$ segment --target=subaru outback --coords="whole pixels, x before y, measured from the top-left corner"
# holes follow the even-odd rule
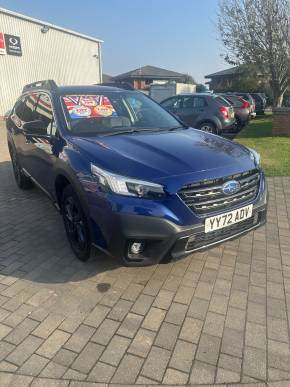
[[[133,266],[153,264],[170,259],[175,260],[193,252],[239,236],[265,223],[267,206],[267,190],[265,178],[260,166],[260,157],[255,151],[215,135],[188,127],[144,94],[112,87],[98,86],[57,86],[53,80],[38,82],[25,86],[22,94],[15,104],[6,122],[8,143],[16,182],[21,189],[28,189],[34,184],[42,189],[51,199],[62,215],[67,236],[74,253],[80,260],[87,260],[93,246],[110,255],[120,259],[124,265]]]

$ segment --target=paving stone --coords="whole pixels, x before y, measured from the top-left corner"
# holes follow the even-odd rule
[[[143,364],[144,360],[138,357],[128,354],[130,355],[125,355],[120,364],[118,368],[111,381],[111,383],[130,384],[134,384],[136,380],[140,370]],[[130,372],[127,371],[130,370]]]
[[[218,368],[217,371],[216,379],[216,383],[220,384],[223,383],[238,383],[240,380],[240,373],[238,373],[228,370],[229,369]]]
[[[138,297],[139,295],[142,291],[144,287],[142,285],[136,284],[132,283],[134,284],[130,284],[124,293],[123,292],[122,299],[123,299],[131,301],[135,301]]]
[[[289,345],[286,343],[279,342],[271,340],[268,340],[268,366],[271,367],[286,371],[286,372],[290,372],[290,363],[289,365],[290,352]]]
[[[117,332],[117,334],[130,338],[134,337],[142,322],[143,318],[143,317],[136,314],[130,313],[129,313],[123,321],[120,327]]]
[[[180,327],[173,324],[171,324],[164,322],[161,326],[155,341],[155,345],[169,350],[172,350],[174,346],[177,339],[180,328]]]
[[[235,308],[230,307],[228,310],[226,318],[225,325],[228,328],[234,329],[236,330],[243,331],[245,327],[245,325],[246,311]]]
[[[152,307],[147,314],[142,324],[142,326],[143,328],[151,330],[156,331],[158,330],[161,324],[165,317],[166,312],[163,310]]]
[[[182,328],[180,334],[180,339],[194,343],[198,343],[202,330],[203,325],[203,321],[189,317],[186,317],[182,326]]]
[[[95,328],[89,327],[85,325],[80,325],[80,326],[64,345],[65,348],[78,353],[83,349],[86,344],[90,339],[95,332]]]
[[[101,305],[97,305],[94,309],[85,320],[85,324],[89,325],[96,328],[100,325],[110,311],[110,308]]]
[[[76,380],[81,381],[85,380],[87,377],[88,376],[72,369],[70,369],[66,371],[66,372],[63,376],[64,379]]]
[[[249,346],[266,350],[266,342],[267,344],[266,337],[266,328],[265,326],[248,322],[246,326],[246,340],[245,342],[247,346]]]
[[[187,306],[182,304],[180,304],[173,302],[170,307],[166,316],[165,321],[174,324],[181,325],[185,317],[185,315],[187,311]]]
[[[184,304],[189,305],[193,296],[195,289],[191,287],[184,286],[180,286],[174,298],[174,302]]]
[[[228,301],[229,300],[227,296],[217,294],[213,294],[209,305],[209,311],[216,313],[225,315],[227,313]]]
[[[151,378],[156,381],[161,382],[167,366],[168,362],[170,358],[170,352],[164,349],[156,347],[152,347],[152,348],[146,360],[143,368],[141,372],[142,375],[146,377]]]
[[[222,341],[221,351],[226,354],[238,357],[242,357],[243,351],[243,343],[244,337],[243,332],[234,330],[229,328],[225,328],[223,336]]]
[[[154,297],[148,295],[142,294],[137,298],[137,299],[132,307],[131,312],[141,315],[146,315],[152,304],[154,300]]]
[[[106,348],[100,359],[103,362],[116,366],[118,365],[121,359],[129,346],[131,341],[129,339],[119,336],[115,335],[117,336],[114,336],[109,344]]]
[[[4,324],[12,327],[16,327],[19,324],[28,316],[32,313],[33,309],[33,307],[32,306],[23,304],[17,310],[10,314],[8,311],[8,317],[6,317],[3,321]],[[1,321],[1,317],[0,319]]]
[[[189,372],[195,355],[196,350],[196,346],[197,345],[186,342],[179,340],[178,340],[171,358],[169,366],[184,372]]]
[[[268,337],[272,340],[279,341],[287,343],[289,342],[289,337],[287,323],[285,320],[269,317],[267,318]]]
[[[34,379],[30,387],[68,387],[69,385],[69,381],[66,381],[62,380],[62,381],[50,379],[48,378],[36,378],[38,379]]]
[[[108,318],[118,321],[122,321],[128,313],[131,308],[133,304],[132,302],[124,300],[119,300],[112,310],[111,311],[108,316]]]
[[[166,371],[163,381],[163,384],[172,385],[176,384],[177,385],[186,385],[188,380],[188,374],[184,373],[180,371],[168,368]]]
[[[131,353],[141,357],[146,357],[150,350],[153,344],[156,333],[151,331],[147,330],[141,328],[137,333],[135,337],[128,350]]]
[[[212,384],[214,383],[215,373],[216,367],[212,365],[204,363],[199,361],[195,361],[192,370],[190,377],[190,382],[193,384]]]
[[[17,371],[18,367],[15,365],[14,365],[11,363],[5,361],[1,361],[0,364],[0,372],[7,372],[5,373],[9,372],[14,373]]]
[[[221,339],[217,337],[206,334],[203,333],[201,336],[196,355],[196,359],[213,365],[216,365],[218,359],[220,347]]]
[[[41,371],[42,371],[49,361],[49,360],[43,357],[36,354],[34,354],[19,368],[18,373],[26,375],[34,376],[38,376]]]
[[[187,313],[188,316],[191,317],[202,320],[204,320],[209,306],[209,302],[210,301],[201,299],[194,297],[193,298],[190,305],[188,310]]]
[[[174,292],[167,290],[161,289],[155,300],[152,306],[160,309],[168,310],[171,305],[174,296]]]
[[[53,359],[53,361],[61,365],[68,367],[70,366],[78,355],[75,353],[66,349],[62,348],[57,352],[57,353]]]
[[[4,341],[0,341],[0,361],[4,360],[8,354],[12,352],[16,346]]]
[[[68,333],[59,330],[55,330],[51,336],[46,340],[44,342],[41,346],[37,351],[38,354],[48,358],[52,358],[65,343],[66,343],[70,336]]]
[[[41,345],[42,341],[41,339],[33,336],[28,336],[23,342],[14,349],[7,358],[7,360],[17,365],[21,366],[37,349],[40,345]]]
[[[36,327],[39,323],[35,321],[28,318],[26,318],[26,319],[10,332],[9,335],[5,337],[5,340],[13,344],[17,345],[21,343]]]
[[[50,361],[40,374],[40,377],[46,377],[53,378],[57,379],[62,377],[66,371],[67,369],[67,367],[63,366],[52,361]]]
[[[214,313],[208,312],[204,325],[203,330],[204,333],[214,336],[222,337],[223,333],[224,325],[225,321],[225,317],[216,313]]]
[[[104,345],[107,345],[117,330],[120,325],[120,323],[113,320],[107,319],[105,319],[99,327],[93,336],[92,335],[91,341]]]
[[[28,387],[30,386],[33,379],[32,377],[23,375],[11,375],[6,375],[6,378],[1,375],[0,374],[1,386],[2,387],[10,387],[15,386]],[[5,382],[5,378],[7,383],[7,385]]]
[[[261,380],[265,380],[266,378],[266,351],[256,348],[246,347],[245,350],[244,355],[243,372],[247,375],[254,378]]]
[[[116,370],[116,368],[107,364],[102,363],[98,362],[93,369],[89,375],[87,379],[89,381],[95,381],[99,383],[108,383],[111,379]]]
[[[6,325],[0,323],[0,340],[1,340],[11,332],[12,328]]]
[[[87,374],[88,374],[94,365],[98,360],[104,350],[104,347],[98,344],[93,343],[89,342],[73,363],[71,367],[72,368],[82,373]]]
[[[34,329],[33,335],[46,339],[54,330],[58,328],[58,327],[62,322],[65,318],[61,315],[50,314],[35,330]]]

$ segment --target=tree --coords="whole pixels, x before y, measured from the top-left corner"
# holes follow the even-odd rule
[[[290,82],[290,0],[221,0],[218,17],[218,27],[222,41],[226,49],[226,53],[225,58],[228,63],[236,65],[245,64],[253,64],[257,66],[262,73],[269,77],[273,96],[273,102],[274,106],[281,106],[284,94]]]
[[[205,92],[207,91],[207,90],[206,86],[203,84],[197,84],[196,87],[196,92],[202,92],[200,93]]]
[[[196,84],[196,83],[193,77],[189,74],[184,74],[183,83],[190,84]]]

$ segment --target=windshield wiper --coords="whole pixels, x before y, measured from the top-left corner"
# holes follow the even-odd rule
[[[181,125],[179,126],[173,127],[168,129],[169,131],[173,131],[179,129],[187,129],[190,127],[185,125]]]
[[[162,130],[163,129],[157,128],[133,128],[131,127],[130,129],[122,130],[115,131],[102,134],[105,136],[111,136],[123,134],[130,134],[142,132],[144,131],[149,132],[154,132]]]

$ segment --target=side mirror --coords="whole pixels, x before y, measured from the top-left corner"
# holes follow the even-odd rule
[[[42,136],[47,135],[47,125],[41,120],[35,120],[33,121],[27,122],[23,124],[23,130],[25,135],[29,136],[42,135]]]

